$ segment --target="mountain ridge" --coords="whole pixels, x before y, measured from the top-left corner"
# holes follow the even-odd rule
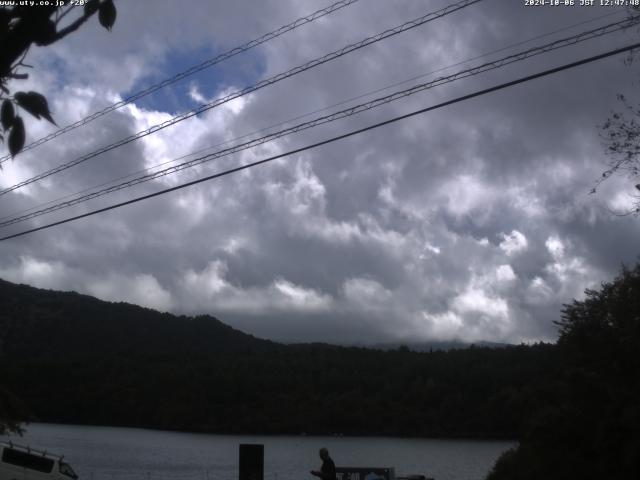
[[[30,353],[35,356],[48,356],[63,352],[73,355],[128,353],[134,351],[141,353],[183,353],[187,351],[194,353],[211,353],[215,351],[225,351],[253,349],[271,349],[275,344],[269,340],[260,339],[235,329],[210,315],[185,316],[162,312],[126,302],[111,302],[75,292],[64,292],[11,283],[0,279],[0,297],[3,307],[0,317],[0,354]]]
[[[4,307],[0,312],[0,386],[22,399],[37,421],[60,423],[138,427],[197,432],[260,434],[299,434],[391,435],[437,437],[515,438],[528,403],[527,380],[546,378],[557,364],[554,346],[542,344],[491,348],[486,347],[418,352],[402,347],[386,350],[315,343],[285,345],[240,332],[210,316],[183,317],[128,304],[108,302],[76,293],[58,292],[0,281],[0,301]]]
[[[15,324],[15,316],[11,318],[11,307],[26,300],[34,304],[24,312],[23,322],[37,316],[41,328],[52,327],[46,324],[46,318],[51,316],[52,308],[71,308],[70,312],[76,321],[75,315],[90,315],[97,310],[108,310],[99,314],[101,318],[107,318],[124,328],[120,319],[126,319],[127,323],[126,328],[138,333],[139,341],[134,344],[133,340],[121,337],[115,338],[94,322],[90,325],[98,330],[94,332],[87,332],[85,322],[71,321],[64,331],[52,331],[48,341],[62,342],[61,335],[66,332],[65,342],[79,336],[94,338],[97,345],[90,349],[76,347],[81,352],[96,352],[96,347],[105,345],[111,338],[111,344],[121,350],[125,347],[145,350],[143,339],[149,339],[149,332],[140,331],[146,327],[139,322],[157,322],[154,326],[167,328],[166,334],[172,333],[177,344],[181,340],[186,341],[184,329],[198,330],[199,334],[187,335],[194,343],[194,349],[202,353],[207,353],[202,334],[225,337],[225,342],[213,342],[210,348],[220,348],[227,349],[236,342],[240,350],[248,348],[271,348],[275,346],[285,346],[318,344],[314,341],[304,342],[284,342],[260,338],[237,329],[208,314],[202,314],[191,316],[169,313],[127,302],[103,300],[93,296],[72,291],[64,291],[35,287],[24,284],[15,283],[0,279],[0,296],[5,313],[0,313],[0,354],[11,353],[11,348],[5,353],[3,346],[12,343],[14,352],[16,343],[21,344],[24,340],[9,337]],[[368,344],[368,343],[347,344],[318,342],[323,345],[347,348],[352,347],[386,351],[406,347],[413,352],[427,352],[431,350],[448,350],[475,347],[504,348],[510,344],[486,341],[470,342],[455,339],[414,342],[395,341]],[[32,345],[34,355],[45,354],[58,350],[61,346]],[[171,348],[166,344],[160,345],[156,343],[155,348]],[[97,341],[98,331],[102,335]],[[65,327],[64,322],[57,327]],[[183,351],[187,346],[181,345]],[[199,328],[193,325],[199,323]],[[69,331],[75,329],[74,334]]]

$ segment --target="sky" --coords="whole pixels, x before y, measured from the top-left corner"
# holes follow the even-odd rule
[[[589,194],[609,162],[600,127],[613,112],[622,110],[618,92],[635,101],[639,66],[621,55],[452,105],[260,166],[108,212],[0,243],[0,278],[42,288],[76,291],[110,301],[124,301],[178,314],[209,314],[247,333],[284,342],[319,341],[346,344],[451,340],[519,343],[556,340],[562,305],[584,297],[584,290],[614,279],[622,264],[633,265],[639,258],[640,218],[614,215],[632,205],[633,180],[614,176]],[[624,7],[525,5],[525,1],[485,0],[466,8],[241,97],[1,197],[0,217],[9,217],[26,210],[207,148],[206,153],[251,138],[322,115],[401,89],[624,18]],[[331,0],[278,0],[221,2],[160,0],[116,1],[118,17],[111,33],[100,26],[96,17],[59,43],[28,52],[29,80],[13,82],[11,90],[35,90],[46,96],[58,126],[67,125],[193,66],[329,5]],[[2,164],[0,187],[4,188],[289,69],[448,5],[448,1],[362,0],[174,84]],[[0,229],[5,236],[265,158],[526,75],[638,41],[639,30],[632,28],[419,93],[375,109],[283,138],[54,213]],[[26,116],[28,143],[56,130],[56,126]]]

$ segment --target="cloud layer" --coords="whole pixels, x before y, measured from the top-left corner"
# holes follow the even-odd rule
[[[628,206],[630,183],[615,178],[593,195],[587,195],[607,161],[597,130],[611,110],[617,109],[616,92],[630,92],[637,66],[624,66],[620,57],[498,92],[155,199],[0,244],[0,278],[48,288],[74,290],[115,301],[125,301],[179,313],[208,313],[250,333],[283,341],[377,342],[452,339],[520,342],[554,339],[561,306],[614,275],[622,262],[636,262],[640,229],[638,218],[613,216],[609,210]],[[0,214],[5,216],[229,140],[372,91],[613,11],[586,7],[531,8],[505,0],[489,0],[207,112],[2,198]],[[118,22],[110,34],[93,22],[59,44],[31,52],[32,78],[13,87],[46,94],[59,126],[71,123],[158,80],[319,8],[315,1],[191,2],[188,10],[179,1],[118,2]],[[446,5],[442,3],[363,1],[131,105],[16,158],[0,172],[0,185],[6,186],[163,121],[180,112]],[[178,184],[236,165],[251,162],[526,74],[630,42],[638,33],[630,30],[410,97],[403,101],[280,140],[2,231],[9,233]],[[618,14],[476,60],[469,66],[624,17]],[[35,120],[26,127],[34,140],[53,128]],[[437,73],[449,75],[464,65]]]

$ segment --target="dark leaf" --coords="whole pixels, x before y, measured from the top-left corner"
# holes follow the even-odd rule
[[[13,157],[23,149],[25,141],[25,132],[23,120],[20,116],[16,116],[8,138],[8,144],[10,153]]]
[[[23,108],[37,118],[43,117],[55,125],[56,125],[51,116],[46,98],[42,95],[36,92],[31,91],[29,92],[19,92],[14,95],[14,97],[19,106]]]
[[[1,123],[4,130],[9,129],[13,124],[15,118],[15,114],[12,102],[6,98],[3,102],[1,109],[0,116]]]
[[[100,24],[105,28],[110,31],[115,23],[116,18],[117,14],[116,8],[112,0],[105,0],[99,7],[99,11],[98,15]]]
[[[99,0],[89,0],[84,6],[84,14],[87,15],[91,15],[95,13],[98,9],[99,5]]]
[[[36,45],[42,46],[51,44],[55,40],[56,34],[56,25],[51,19],[47,19],[34,25],[33,32],[33,36]]]

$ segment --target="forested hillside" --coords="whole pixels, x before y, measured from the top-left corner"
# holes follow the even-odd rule
[[[0,315],[2,351],[0,383],[25,401],[35,418],[42,421],[135,426],[198,431],[258,433],[324,433],[434,436],[517,437],[522,419],[531,408],[531,385],[549,378],[556,364],[554,346],[542,345],[499,348],[474,347],[449,351],[413,352],[403,348],[387,351],[319,345],[280,345],[243,334],[210,317],[176,317],[131,305],[110,303],[74,293],[53,292],[1,282],[0,291],[4,308]]]
[[[212,317],[179,317],[125,304],[115,304],[72,293],[52,292],[0,282],[0,300],[5,308],[0,313],[0,390],[22,400],[35,420],[55,422],[145,427],[208,432],[483,437],[517,438],[521,444],[498,461],[489,479],[639,478],[640,472],[640,307],[640,265],[596,291],[588,291],[586,299],[568,304],[558,319],[559,343],[495,348],[473,346],[463,349],[414,352],[403,346],[389,351],[318,344],[284,345],[255,338],[231,328]]]
[[[92,297],[71,292],[60,292],[33,288],[0,280],[0,354],[19,357],[60,359],[76,357],[150,354],[159,355],[179,355],[187,353],[212,353],[268,350],[276,346],[272,342],[261,340],[238,331],[209,316],[180,317],[129,304],[105,302]]]

